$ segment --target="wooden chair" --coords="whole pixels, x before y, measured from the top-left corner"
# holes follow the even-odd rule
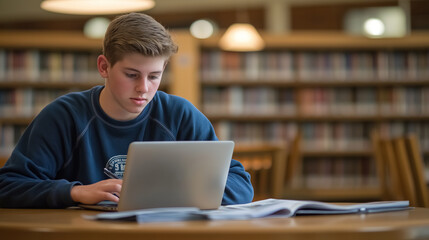
[[[377,133],[373,133],[372,137],[374,150],[374,156],[376,160],[378,169],[378,173],[383,194],[383,198],[386,200],[409,200],[411,206],[420,207],[429,207],[429,201],[428,192],[424,176],[424,167],[417,139],[413,134],[394,138],[381,138]]]
[[[234,150],[233,158],[241,162],[246,170],[250,173],[252,184],[254,188],[255,194],[254,200],[259,200],[272,197],[273,198],[281,198],[283,189],[285,167],[286,167],[285,147],[272,145],[250,145],[246,146],[242,145],[237,145]]]
[[[302,148],[301,150],[302,135],[301,131],[298,131],[295,137],[290,146],[287,157],[287,163],[285,175],[285,183],[288,187],[292,187],[292,181],[293,181],[295,177],[301,177],[300,175],[302,172],[302,154],[301,156]]]
[[[425,168],[421,153],[420,146],[416,136],[414,135],[409,135],[405,138],[406,142],[406,148],[407,148],[410,165],[411,170],[415,186],[416,193],[417,197],[416,200],[417,204],[415,205],[422,207],[429,207],[429,194],[424,174],[424,170]]]
[[[410,164],[410,160],[408,156],[408,150],[406,147],[406,142],[405,137],[399,137],[391,140],[392,142],[395,154],[395,159],[397,166],[401,187],[403,191],[403,195],[405,199],[409,200],[411,206],[417,206],[417,201],[416,186],[414,182],[411,170]]]
[[[373,131],[371,136],[372,144],[373,154],[375,161],[378,179],[379,179],[380,190],[382,199],[389,199],[392,194],[387,190],[393,189],[387,186],[386,175],[387,157],[385,157],[386,155],[386,149],[384,144],[380,138],[380,137],[377,131]]]
[[[399,175],[399,171],[398,167],[396,163],[396,158],[393,143],[391,139],[385,138],[381,138],[377,131],[372,132],[372,139],[374,158],[375,158],[378,177],[380,185],[380,190],[382,194],[382,199],[387,200],[400,200],[404,199],[403,189],[401,185],[401,181]]]

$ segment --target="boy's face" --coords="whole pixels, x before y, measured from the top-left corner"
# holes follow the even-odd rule
[[[153,98],[159,87],[166,59],[163,57],[150,57],[135,53],[126,55],[122,60],[116,62],[112,67],[103,54],[98,57],[98,67],[100,74],[105,80],[105,86],[100,96],[100,103],[103,110],[112,118],[118,120],[125,121],[134,119],[142,112],[145,107]]]

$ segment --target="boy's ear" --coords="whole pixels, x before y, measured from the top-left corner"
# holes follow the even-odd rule
[[[108,74],[109,63],[107,59],[104,55],[99,55],[97,59],[97,67],[100,74],[102,78],[107,78]]]

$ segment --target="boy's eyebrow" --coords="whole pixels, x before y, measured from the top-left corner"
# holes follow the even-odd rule
[[[123,68],[126,70],[128,70],[138,72],[140,73],[140,71],[136,69],[128,67]],[[155,72],[150,72],[153,74],[160,74],[164,71],[153,71]]]
[[[139,70],[132,68],[128,67],[124,67],[125,70],[136,71],[137,72],[141,72]]]

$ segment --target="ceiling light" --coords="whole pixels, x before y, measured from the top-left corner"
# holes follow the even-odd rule
[[[347,33],[357,35],[363,35],[369,37],[402,37],[406,35],[408,31],[407,24],[407,16],[405,12],[402,8],[398,7],[372,7],[374,8],[353,9],[346,13],[344,20],[344,26]]]
[[[383,35],[385,31],[385,26],[383,22],[379,19],[375,18],[370,18],[364,22],[364,30],[367,35],[374,37]]]
[[[239,23],[235,23],[230,26],[220,40],[219,44],[222,49],[228,51],[258,51],[264,48],[265,44],[263,40],[255,28],[251,24]]]
[[[212,21],[204,19],[200,19],[192,23],[190,27],[190,31],[192,35],[196,38],[201,39],[205,39],[211,37],[217,29],[217,28],[216,24]]]
[[[110,22],[110,20],[106,18],[102,17],[97,17],[89,19],[85,24],[84,27],[84,35],[90,38],[103,38]]]
[[[153,0],[44,0],[41,4],[41,8],[48,11],[67,14],[92,15],[115,14],[146,10],[154,7],[155,4]]]

